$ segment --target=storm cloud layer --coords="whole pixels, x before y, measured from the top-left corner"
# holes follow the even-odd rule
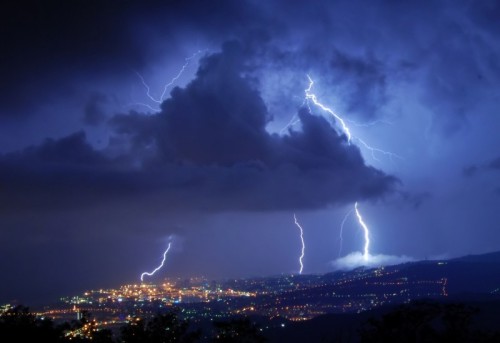
[[[209,55],[202,59],[195,79],[184,88],[174,88],[169,98],[161,105],[161,112],[149,115],[133,112],[114,116],[109,124],[114,130],[115,150],[121,151],[113,156],[111,149],[96,150],[87,141],[83,131],[58,140],[46,140],[43,144],[2,156],[3,208],[18,207],[22,208],[81,205],[87,202],[106,202],[113,198],[125,197],[160,202],[165,211],[176,209],[203,210],[256,210],[315,209],[365,199],[376,199],[390,193],[396,187],[397,179],[366,165],[357,147],[349,143],[344,135],[339,134],[325,118],[311,114],[304,108],[298,114],[301,124],[300,129],[291,129],[284,135],[270,134],[265,127],[272,118],[252,79],[244,77],[245,61],[242,47],[237,41],[224,44],[221,52]]]
[[[463,126],[478,108],[481,102],[499,96],[491,92],[491,87],[500,80],[499,49],[494,42],[500,27],[497,18],[500,10],[497,1],[484,1],[473,4],[466,1],[412,1],[401,3],[389,1],[336,1],[332,3],[319,0],[305,3],[282,1],[264,2],[254,1],[155,1],[146,3],[113,1],[75,1],[70,4],[64,1],[23,1],[5,5],[2,12],[1,32],[5,47],[0,66],[4,81],[0,90],[0,119],[9,120],[21,116],[32,116],[46,105],[64,98],[72,99],[87,91],[91,100],[93,92],[85,84],[108,78],[126,81],[126,70],[146,70],[152,64],[158,64],[166,56],[180,53],[179,58],[187,56],[196,49],[189,46],[216,48],[224,41],[234,39],[252,42],[252,50],[260,55],[253,63],[267,79],[276,77],[270,71],[278,72],[281,78],[303,79],[302,72],[324,76],[322,82],[340,96],[339,108],[361,119],[373,119],[382,115],[382,109],[395,100],[394,88],[399,82],[410,80],[419,86],[413,95],[433,111],[433,126],[445,132],[454,132]],[[302,89],[298,81],[271,90],[271,94],[264,95],[268,101],[290,99],[289,95]],[[38,97],[27,96],[36,93]]]

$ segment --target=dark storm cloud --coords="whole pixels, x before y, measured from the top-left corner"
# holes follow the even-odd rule
[[[3,79],[0,91],[1,100],[0,114],[6,116],[28,115],[37,107],[71,93],[75,76],[86,72],[93,73],[113,68],[113,61],[121,67],[122,62],[136,64],[141,62],[140,49],[128,49],[134,46],[138,47],[129,35],[119,34],[125,29],[123,11],[115,11],[112,2],[102,2],[97,6],[95,1],[84,2],[50,1],[45,2],[33,1],[22,1],[3,4],[1,14],[1,36],[4,47],[0,59],[0,68]]]
[[[37,170],[55,170],[56,174],[74,175],[73,179],[83,178],[80,188],[113,195],[117,189],[147,189],[154,193],[190,185],[189,195],[178,196],[186,201],[200,194],[237,194],[236,190],[248,191],[250,207],[268,208],[292,207],[287,203],[297,203],[299,207],[319,207],[338,202],[381,195],[393,187],[394,180],[365,165],[356,148],[345,144],[345,138],[338,136],[325,121],[301,112],[302,130],[280,137],[268,134],[266,126],[272,118],[258,79],[271,71],[279,78],[285,70],[304,79],[304,73],[311,71],[322,77],[325,84],[337,87],[344,108],[366,118],[374,117],[391,100],[390,87],[403,73],[405,79],[423,83],[419,95],[452,132],[476,106],[485,89],[499,80],[498,52],[491,43],[499,25],[490,16],[499,6],[485,3],[471,8],[462,3],[452,14],[433,2],[395,4],[383,2],[361,6],[351,2],[269,3],[220,1],[158,2],[151,6],[138,2],[50,1],[4,5],[2,13],[2,38],[6,48],[0,59],[3,79],[0,95],[0,116],[32,113],[28,109],[70,96],[81,75],[98,81],[157,61],[166,51],[186,43],[184,38],[198,35],[213,43],[226,40],[229,35],[239,38],[244,44],[238,47],[226,45],[224,53],[204,58],[195,80],[185,89],[175,88],[159,114],[148,116],[138,113],[116,115],[110,121],[114,134],[106,151],[94,151],[82,134],[48,142],[19,154],[16,161],[28,169],[26,161],[32,161],[33,181]],[[90,126],[103,125],[108,94],[92,92],[84,108],[84,122]],[[304,83],[290,82],[278,101],[303,92]],[[12,155],[2,157],[2,162],[15,185],[16,174]],[[265,200],[253,186],[268,184],[273,191]],[[222,199],[199,207],[228,208]],[[64,150],[77,149],[73,156],[63,155]],[[245,207],[232,198],[233,207]],[[100,161],[94,166],[90,164],[91,157]],[[276,17],[277,8],[287,8]]]
[[[163,103],[161,112],[153,115],[143,115],[134,112],[115,116],[109,123],[115,130],[114,145],[109,150],[97,151],[88,144],[83,133],[78,133],[59,140],[48,140],[41,145],[3,156],[1,172],[3,208],[33,206],[55,207],[106,202],[112,199],[132,199],[138,202],[147,201],[166,210],[172,209],[207,210],[274,210],[304,208],[313,209],[365,199],[376,199],[390,193],[396,186],[398,180],[365,164],[357,147],[348,143],[346,137],[338,134],[324,118],[312,115],[304,110],[299,112],[302,128],[282,136],[268,133],[265,128],[271,117],[255,85],[254,78],[245,76],[247,58],[242,45],[233,42],[224,45],[221,53],[209,55],[202,60],[195,79],[184,88],[175,88],[168,100]]]
[[[84,115],[83,120],[85,124],[92,126],[98,126],[106,120],[106,115],[104,109],[101,107],[108,102],[108,98],[106,94],[95,92],[97,93],[92,94],[87,102],[84,107]]]
[[[81,165],[98,166],[106,162],[106,159],[98,152],[93,149],[91,145],[86,142],[85,132],[78,132],[58,140],[48,139],[39,146],[30,147],[19,153],[11,153],[6,155],[3,160],[15,164],[25,164],[30,165],[40,163],[47,165],[66,165],[64,166]]]
[[[454,11],[449,11],[447,2],[423,1],[416,2],[358,1],[259,2],[255,1],[161,1],[144,2],[135,1],[53,1],[13,1],[2,6],[0,21],[3,52],[0,57],[0,70],[3,80],[0,86],[0,116],[18,119],[20,114],[29,115],[36,113],[38,107],[75,96],[79,91],[78,82],[84,80],[98,83],[109,78],[118,79],[132,69],[141,70],[148,65],[157,64],[174,51],[190,48],[191,41],[196,40],[213,47],[231,38],[254,42],[253,48],[265,51],[253,62],[264,74],[271,70],[280,74],[286,69],[302,78],[304,73],[310,72],[323,78],[322,82],[337,90],[336,94],[341,100],[340,108],[361,118],[370,119],[381,115],[383,107],[392,99],[391,88],[403,79],[417,85],[418,91],[411,96],[418,97],[434,113],[436,126],[452,133],[478,113],[477,104],[488,99],[488,90],[500,81],[499,51],[495,43],[500,24],[493,19],[498,11],[498,3],[485,1],[473,4],[463,1],[453,2]],[[304,90],[302,83],[283,96],[283,100]]]
[[[395,88],[403,81],[415,87],[415,93],[405,95],[417,98],[433,113],[433,126],[441,132],[453,133],[464,126],[471,119],[493,109],[480,106],[496,101],[496,94],[492,91],[500,81],[500,50],[496,39],[499,28],[498,22],[492,19],[499,10],[496,1],[475,3],[460,1],[447,2],[421,1],[394,2],[390,1],[340,1],[333,4],[322,1],[298,2],[287,6],[287,14],[279,19],[287,30],[292,47],[280,46],[285,51],[289,51],[303,71],[315,70],[323,75],[330,87],[336,89],[346,111],[352,111],[365,118],[380,116],[381,108],[393,99]],[[329,54],[331,63],[329,69],[322,63]],[[286,2],[279,2],[268,6],[276,10]],[[402,107],[406,102],[402,98]]]
[[[363,113],[366,118],[375,117],[378,109],[387,104],[386,81],[386,75],[385,66],[371,53],[366,53],[366,56],[360,57],[352,56],[335,49],[331,63],[334,84],[346,84],[346,96],[342,99],[348,103],[347,111],[354,112]]]
[[[402,17],[408,20],[407,28],[401,28],[403,34],[408,34],[408,48],[412,53],[407,57],[418,66],[418,75],[422,76],[420,99],[433,113],[435,126],[446,133],[454,133],[465,126],[471,119],[484,114],[489,109],[480,106],[484,103],[494,101],[494,94],[490,91],[500,80],[500,70],[497,63],[500,51],[496,42],[492,35],[498,25],[489,20],[485,10],[491,6],[488,2],[478,3],[456,2],[456,6],[453,11],[449,11],[446,2],[441,3],[429,2],[430,7],[422,6],[423,11],[427,8],[428,12],[413,17],[409,16],[417,13],[410,8]]]
[[[243,26],[247,30],[255,26],[250,20],[256,16],[254,7],[249,4],[242,5],[231,1],[150,1],[146,2],[112,0],[108,1],[90,0],[77,0],[73,1],[55,0],[41,1],[27,0],[3,3],[0,12],[0,39],[2,43],[2,53],[0,57],[0,72],[2,79],[0,86],[0,117],[17,118],[34,114],[39,107],[72,95],[78,91],[78,82],[82,80],[100,80],[110,77],[115,78],[132,69],[140,70],[147,64],[155,63],[168,52],[181,47],[190,36],[204,37],[207,41],[220,43],[220,36],[236,35]]]

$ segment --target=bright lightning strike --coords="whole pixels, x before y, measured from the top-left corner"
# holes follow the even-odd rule
[[[318,101],[316,95],[312,93],[311,92],[314,82],[311,77],[308,74],[307,76],[309,80],[309,86],[305,91],[306,99],[311,100],[314,104],[322,109],[322,110],[327,112],[340,122],[342,129],[342,130],[347,137],[349,143],[350,143],[352,136],[349,127],[348,127],[343,119],[331,109],[327,107]]]
[[[410,257],[406,256],[382,255],[384,254],[374,255],[370,255],[369,249],[370,243],[370,233],[368,227],[364,221],[358,208],[358,203],[356,202],[353,209],[350,210],[345,216],[341,225],[341,239],[344,224],[351,213],[355,212],[359,223],[364,232],[365,243],[363,253],[359,252],[354,252],[339,258],[331,262],[335,270],[351,270],[355,268],[363,266],[366,267],[377,267],[385,265],[394,265],[414,260]]]
[[[365,243],[363,256],[365,260],[369,258],[369,246],[370,242],[369,235],[369,230],[367,226],[364,222],[362,217],[358,209],[358,204],[356,201],[355,206],[355,210],[359,223],[363,229],[364,231]]]
[[[169,242],[168,246],[163,255],[163,258],[161,264],[155,269],[151,272],[145,272],[141,274],[140,279],[142,283],[145,275],[151,276],[155,274],[158,270],[162,268],[166,260],[167,253],[168,253],[171,247],[171,242]]]
[[[349,127],[346,123],[347,119],[342,118],[342,117],[330,108],[318,101],[317,97],[312,91],[313,85],[314,87],[314,82],[311,77],[307,75],[309,81],[309,85],[307,89],[305,89],[305,101],[309,100],[313,102],[319,108],[333,116],[340,124],[341,129],[347,138],[349,145],[353,139],[354,140],[358,141],[361,145],[371,152],[372,158],[378,161],[376,154],[377,153],[388,156],[392,159],[394,157],[401,159],[400,155],[377,148],[373,147],[368,144],[363,140],[357,137],[353,136]],[[295,122],[291,121],[286,127],[292,126]]]
[[[302,246],[301,250],[301,254],[299,258],[299,262],[300,266],[299,274],[302,274],[303,268],[303,260],[305,253],[305,244],[303,234],[303,229],[299,223],[297,219],[295,213],[294,216],[295,225],[299,228],[300,232],[300,237]]]

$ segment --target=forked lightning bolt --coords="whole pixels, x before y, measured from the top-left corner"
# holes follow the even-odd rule
[[[368,150],[370,151],[373,159],[378,161],[376,154],[377,153],[388,156],[392,159],[394,157],[401,159],[400,155],[377,148],[371,146],[363,140],[357,137],[353,136],[349,127],[346,123],[346,120],[330,108],[318,101],[317,97],[312,91],[313,85],[314,87],[314,82],[311,77],[307,75],[309,81],[309,85],[307,89],[305,89],[305,97],[306,101],[311,101],[315,105],[325,112],[326,112],[333,116],[340,125],[341,130],[345,135],[349,144],[353,140],[355,140]],[[293,125],[295,122],[292,120],[286,127]]]
[[[151,276],[155,274],[157,271],[163,267],[166,260],[167,253],[168,253],[171,247],[171,241],[168,245],[168,246],[163,255],[163,258],[161,264],[155,269],[151,272],[145,272],[141,274],[140,279],[142,283],[145,275]]]
[[[307,100],[311,100],[315,105],[319,107],[324,111],[328,113],[334,117],[341,125],[342,130],[346,136],[348,140],[349,144],[350,143],[352,136],[349,127],[348,127],[343,119],[331,109],[327,107],[318,101],[316,95],[312,93],[311,92],[314,82],[311,77],[308,75],[307,76],[309,80],[309,85],[307,89],[305,91],[305,95]]]
[[[369,257],[369,249],[370,241],[369,234],[369,230],[367,226],[364,222],[362,217],[358,209],[358,204],[356,201],[355,206],[355,210],[359,223],[363,229],[364,231],[365,242],[363,255],[364,259],[368,259]]]
[[[299,258],[299,262],[300,266],[299,274],[302,274],[303,268],[303,260],[305,253],[305,244],[303,234],[303,229],[299,223],[297,219],[295,214],[294,213],[294,218],[295,224],[299,229],[300,230],[301,248],[301,254]]]

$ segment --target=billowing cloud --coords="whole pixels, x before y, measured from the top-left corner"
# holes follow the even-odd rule
[[[333,79],[333,83],[343,85],[345,90],[342,98],[348,104],[347,109],[348,113],[360,113],[366,118],[372,118],[377,116],[377,111],[387,103],[388,97],[386,89],[387,79],[385,67],[382,62],[376,59],[371,52],[362,57],[352,56],[335,49],[331,63]]]
[[[155,63],[173,50],[184,50],[185,39],[193,37],[200,41],[217,42],[230,38],[226,36],[229,31],[240,35],[242,28],[251,29],[263,20],[250,2],[239,4],[229,1],[208,2],[197,0],[186,2],[152,1],[147,4],[132,1],[125,4],[121,1],[85,1],[77,0],[70,3],[50,0],[43,3],[28,0],[20,3],[5,4],[0,14],[0,36],[5,48],[0,57],[0,71],[4,79],[0,86],[0,119],[15,119],[32,116],[45,106],[66,98],[72,99],[82,94],[82,81],[95,83],[103,78],[124,78],[123,74],[133,69],[140,70],[149,64]]]
[[[208,210],[277,210],[303,208],[314,209],[366,199],[376,199],[390,193],[397,185],[397,179],[365,164],[358,148],[347,142],[347,138],[336,131],[327,120],[302,109],[298,114],[301,124],[300,130],[291,130],[283,135],[271,134],[265,129],[272,117],[257,89],[254,78],[245,76],[245,58],[240,44],[233,42],[224,45],[221,53],[206,56],[202,61],[195,79],[184,88],[175,88],[161,107],[161,112],[146,116],[135,112],[115,116],[110,122],[114,136],[108,149],[96,151],[86,140],[82,132],[57,140],[48,140],[39,146],[29,148],[20,153],[8,154],[2,158],[3,203],[8,206],[27,206],[38,203],[45,206],[108,200],[112,198],[130,197],[163,204],[165,210],[173,209]]]
[[[88,101],[84,107],[84,115],[83,120],[85,124],[92,126],[97,126],[105,121],[106,117],[105,110],[104,112],[103,106],[108,102],[108,98],[105,94],[96,92],[90,96]]]

